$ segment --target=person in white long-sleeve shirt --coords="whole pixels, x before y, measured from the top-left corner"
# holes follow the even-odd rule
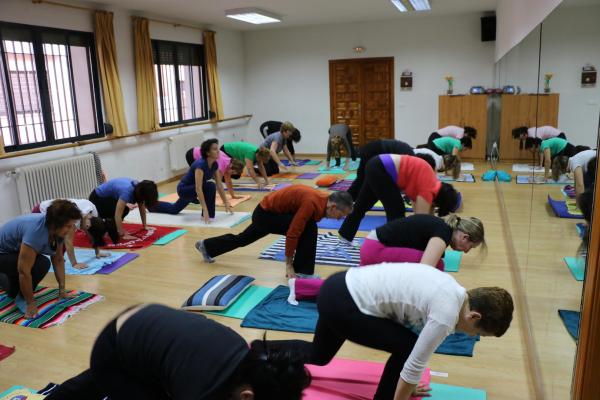
[[[466,136],[474,139],[476,138],[477,131],[475,128],[468,126],[462,127],[453,125],[449,125],[438,129],[431,134],[435,136],[434,138],[445,137],[452,137],[458,139],[460,139]]]
[[[298,340],[282,341],[269,341],[274,346],[285,346],[305,352],[308,364],[326,365],[331,361],[346,340],[365,346],[391,353],[379,383],[374,400],[408,400],[411,395],[426,396],[429,389],[417,385],[432,354],[448,335],[458,331],[473,335],[500,337],[505,333],[511,322],[514,308],[511,295],[505,290],[497,287],[485,287],[467,290],[458,284],[453,277],[428,265],[412,263],[385,263],[361,268],[352,268],[345,272],[337,273],[328,278],[321,288],[317,302],[319,318],[312,343]]]

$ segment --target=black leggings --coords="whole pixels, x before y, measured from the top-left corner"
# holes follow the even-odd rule
[[[118,199],[114,199],[110,197],[99,197],[94,189],[89,196],[89,199],[96,207],[100,218],[110,218],[114,220],[115,216]],[[130,211],[128,207],[125,207],[122,216],[122,220],[126,217]]]
[[[326,280],[320,290],[317,300],[319,316],[314,337],[312,343],[298,340],[269,341],[269,346],[294,348],[305,355],[307,363],[319,365],[327,365],[337,353],[346,340],[371,348],[391,353],[384,370],[374,397],[375,400],[389,400],[393,399],[401,371],[417,340],[418,336],[414,333],[400,324],[389,319],[370,316],[361,312],[352,298],[345,281],[346,272],[338,272]]]
[[[405,217],[406,211],[403,198],[400,190],[397,185],[386,171],[384,165],[379,157],[375,157],[367,162],[365,170],[365,180],[354,205],[353,212],[347,216],[339,230],[339,234],[348,241],[353,241],[361,221],[365,215],[375,204],[379,199],[382,202],[388,222],[397,219]]]
[[[438,132],[434,132],[432,133],[431,133],[428,139],[427,145],[434,146],[433,142],[434,140],[442,137]]]
[[[12,253],[8,254],[0,254],[0,274],[5,274],[8,278],[8,287],[1,288],[6,292],[9,297],[14,298],[20,293],[20,285],[18,267],[18,261],[19,253]],[[51,262],[48,258],[38,253],[31,270],[32,290],[35,290],[40,281],[45,277],[49,270]]]

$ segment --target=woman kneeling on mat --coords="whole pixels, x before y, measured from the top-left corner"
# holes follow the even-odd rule
[[[294,350],[284,351],[269,348],[265,340],[256,340],[248,345],[244,339],[231,329],[202,315],[174,309],[156,304],[134,306],[117,316],[100,333],[93,346],[89,368],[80,374],[66,381],[47,396],[45,400],[70,400],[133,399],[156,400],[160,399],[251,400],[271,399],[300,400],[304,389],[310,385],[311,378],[302,361],[301,355]]]
[[[181,179],[177,187],[177,192],[179,199],[174,203],[158,201],[151,211],[160,213],[177,214],[183,210],[190,203],[199,203],[202,208],[202,216],[205,223],[209,224],[211,218],[215,218],[216,212],[215,208],[216,194],[217,190],[225,206],[226,212],[231,213],[232,211],[229,201],[225,195],[222,184],[222,176],[218,168],[217,160],[219,156],[219,148],[217,139],[208,139],[201,144],[201,158],[193,163],[186,174]]]
[[[125,232],[123,225],[123,220],[128,214],[130,210],[128,204],[137,204],[142,221],[143,229],[147,229],[146,220],[146,209],[154,206],[158,199],[158,193],[156,184],[152,181],[146,180],[139,182],[130,178],[116,178],[107,181],[93,190],[88,199],[97,207],[99,217],[104,219],[113,217],[120,237],[125,240],[132,240],[137,238]]]
[[[100,258],[110,256],[110,253],[100,252],[100,247],[105,246],[104,236],[107,232],[115,245],[120,240],[114,220],[110,218],[104,219],[98,217],[98,212],[94,204],[86,199],[66,199],[76,205],[80,211],[81,219],[71,231],[65,236],[64,241],[65,249],[72,266],[77,269],[83,269],[87,268],[87,264],[77,262],[73,244],[73,239],[77,230],[83,231],[90,240],[95,252],[96,258]],[[40,213],[45,214],[50,206],[56,199],[43,201],[32,209],[32,213]]]
[[[456,210],[460,205],[460,198],[453,186],[444,182],[440,182],[436,174],[427,162],[419,158],[406,155],[383,154],[371,159],[367,164],[365,170],[365,181],[356,200],[353,211],[345,220],[339,230],[341,238],[351,242],[355,236],[361,221],[365,215],[375,204],[378,200],[382,201],[388,222],[405,217],[406,212],[402,192],[412,201],[414,214],[432,214],[434,205],[438,207],[438,216],[444,216]]]
[[[75,204],[67,200],[55,200],[48,208],[45,214],[30,214],[17,217],[9,221],[0,228],[0,288],[5,291],[7,295],[15,300],[15,304],[27,319],[35,318],[38,314],[37,306],[34,297],[34,290],[47,273],[52,263],[59,288],[59,299],[69,298],[65,288],[65,274],[63,253],[65,236],[72,230],[81,218],[81,213]],[[45,255],[51,256],[49,260]]]
[[[228,192],[232,199],[240,198],[242,196],[235,196],[231,179],[238,179],[243,172],[244,164],[239,160],[230,157],[220,149],[219,151],[219,155],[217,159],[217,163],[219,171],[220,172],[227,187]],[[188,150],[186,153],[186,161],[191,168],[192,163],[202,158],[201,151],[201,147],[197,146]]]
[[[283,349],[298,349],[304,353],[308,364],[326,365],[331,361],[346,340],[371,348],[391,353],[380,380],[374,400],[408,400],[411,395],[424,396],[431,390],[417,385],[432,354],[447,336],[459,330],[469,335],[493,336],[501,337],[509,327],[514,309],[511,295],[505,290],[497,287],[483,287],[467,290],[458,284],[451,275],[421,264],[404,264],[386,263],[359,268],[351,268],[344,272],[337,273],[328,278],[322,287],[317,300],[319,317],[312,343],[300,340],[274,341],[268,343],[273,347]]]
[[[245,166],[248,174],[255,182],[259,189],[262,189],[265,185],[269,185],[269,182],[265,167],[266,163],[270,160],[270,153],[268,149],[263,147],[258,147],[249,143],[239,141],[241,142],[231,142],[223,144],[220,149],[224,153],[231,158],[242,162]],[[264,185],[260,181],[257,176],[254,167],[255,162],[257,165],[259,173],[264,180]]]

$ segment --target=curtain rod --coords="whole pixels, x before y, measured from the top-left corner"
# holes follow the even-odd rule
[[[183,27],[204,31],[205,29],[201,27],[185,24],[171,21],[159,20],[161,19],[145,18],[152,22],[166,24],[171,25],[174,27]],[[133,15],[132,18],[134,18]]]
[[[96,11],[96,9],[90,7],[74,5],[57,2],[49,0],[32,0],[33,5],[34,4],[42,4],[42,3],[56,6],[74,9],[89,11]]]

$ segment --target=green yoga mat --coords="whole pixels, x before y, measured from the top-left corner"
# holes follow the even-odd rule
[[[459,270],[461,260],[462,256],[462,252],[449,249],[445,251],[444,259],[445,267],[445,272],[458,272]]]
[[[585,261],[583,258],[569,257],[564,257],[564,261],[571,272],[574,278],[578,281],[583,281],[585,273]]]
[[[470,388],[434,383],[430,383],[431,390],[431,397],[423,397],[423,399],[436,400],[486,400],[487,396],[485,390]]]
[[[244,319],[248,313],[266,297],[274,289],[266,287],[254,285],[247,288],[227,309],[220,311],[209,311],[206,313],[239,319]]]
[[[357,178],[357,174],[355,173],[351,173],[353,174],[350,174],[343,179],[347,180],[355,180]]]
[[[160,238],[160,239],[153,243],[155,245],[165,245],[188,232],[187,230],[183,229],[179,229]]]

